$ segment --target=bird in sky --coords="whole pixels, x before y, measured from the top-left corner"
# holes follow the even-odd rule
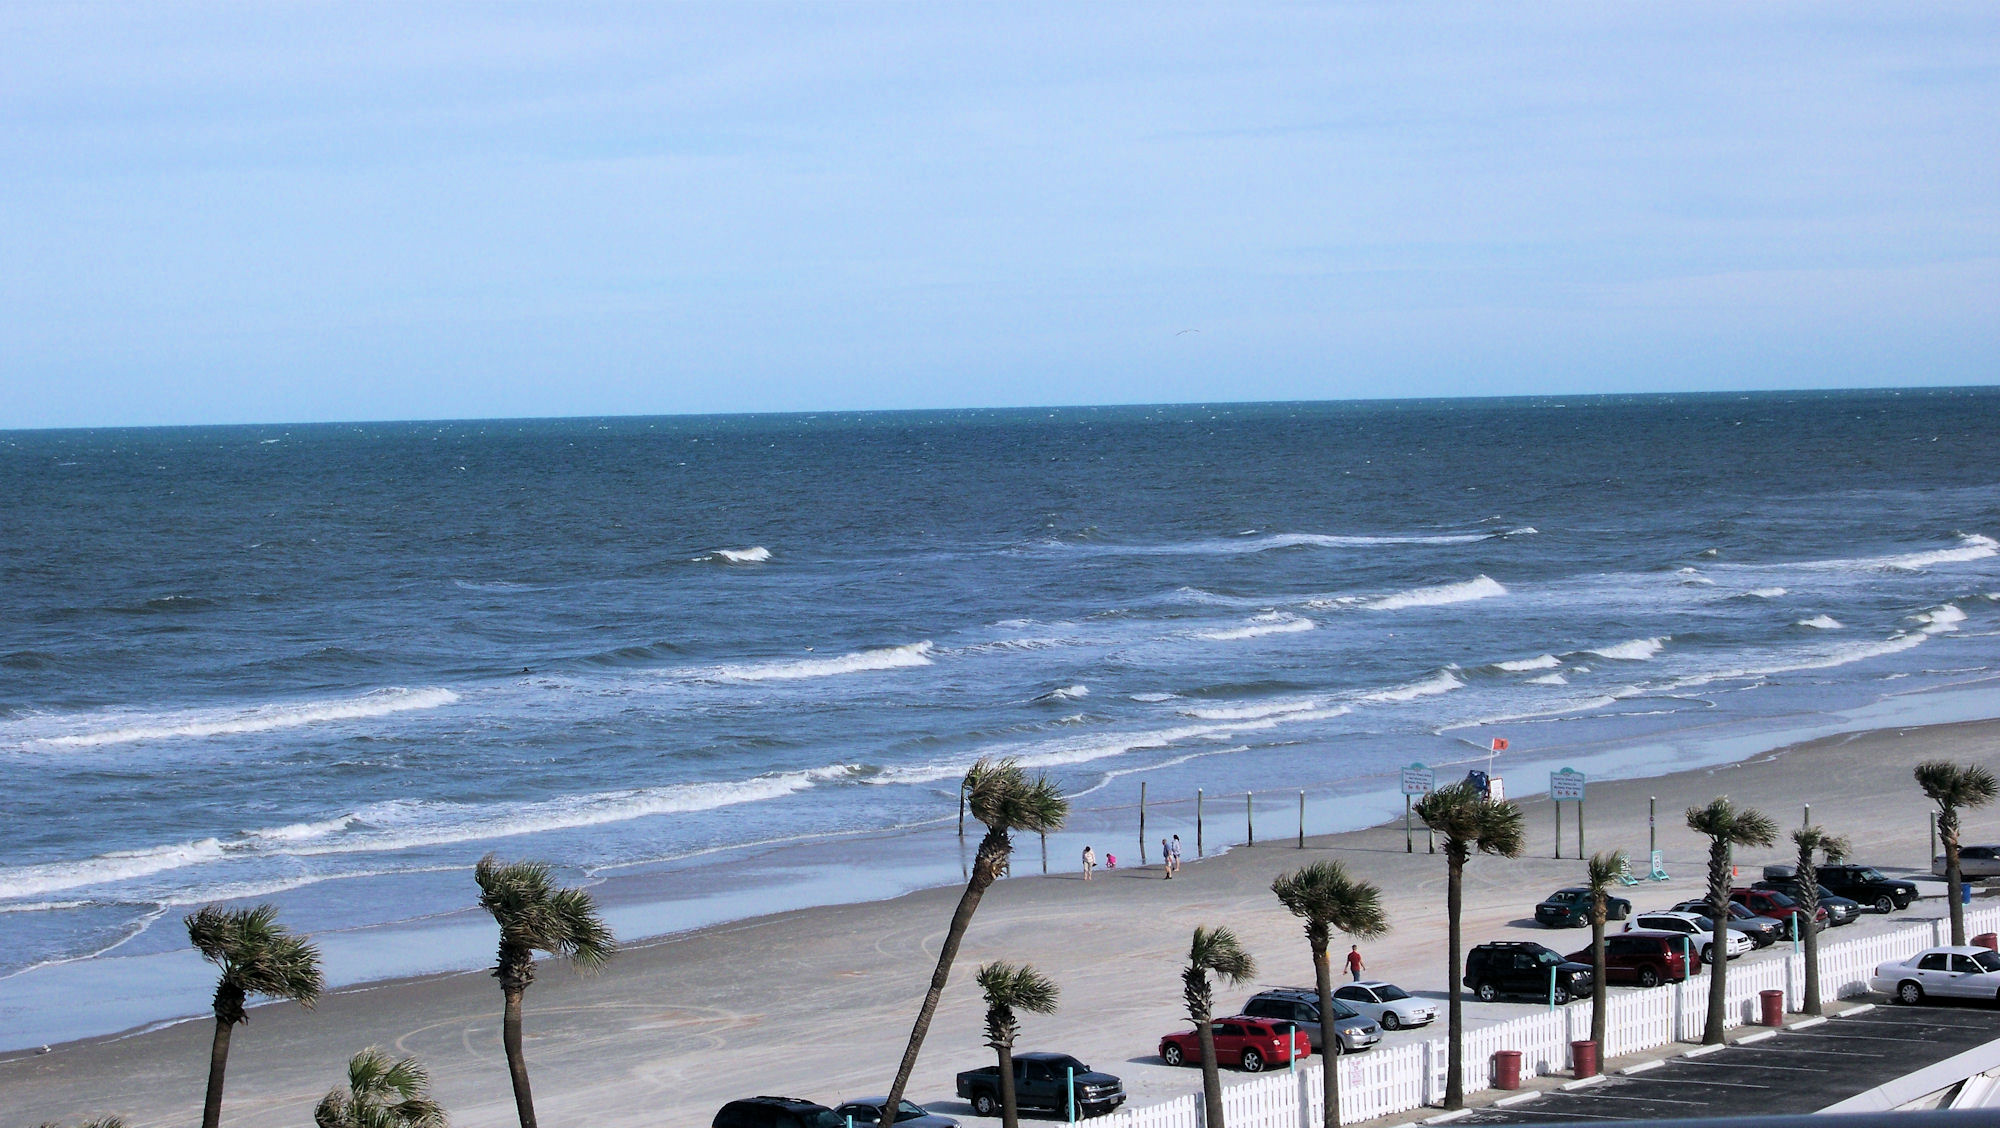
[[[1175,334],[1176,336],[1183,335],[1190,333],[1200,333],[1199,329],[1185,329],[1180,331]]]

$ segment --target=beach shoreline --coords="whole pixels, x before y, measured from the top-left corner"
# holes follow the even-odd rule
[[[882,1088],[899,1050],[957,889],[949,884],[867,901],[787,910],[632,943],[605,973],[587,978],[547,966],[528,1000],[530,1060],[549,1119],[635,1124],[706,1118],[722,1101],[751,1092],[789,1091],[824,1101]],[[1001,881],[976,918],[912,1089],[919,1101],[949,1097],[951,1072],[985,1061],[969,970],[983,958],[1029,959],[1065,987],[1064,1012],[1028,1023],[1027,1039],[1086,1055],[1127,1076],[1137,1102],[1164,1097],[1181,1078],[1148,1061],[1156,1035],[1176,1027],[1178,950],[1193,923],[1230,923],[1265,965],[1258,983],[1304,978],[1303,946],[1266,889],[1271,876],[1309,859],[1333,856],[1382,886],[1396,932],[1369,954],[1370,971],[1420,992],[1440,990],[1443,860],[1426,854],[1422,833],[1406,854],[1399,817],[1355,831],[1234,847],[1188,863],[1179,882],[1161,882],[1158,867],[1103,872],[1088,888],[1058,868],[1049,879]],[[1695,894],[1698,845],[1680,824],[1679,809],[1725,792],[1791,826],[1810,802],[1816,820],[1854,838],[1859,859],[1907,870],[1925,870],[1925,808],[1908,775],[1914,761],[1934,754],[2000,766],[2000,720],[1846,732],[1666,775],[1591,783],[1587,848],[1619,847],[1644,860],[1647,798],[1657,797],[1658,834],[1676,881],[1634,891],[1664,904]],[[300,1117],[335,1078],[347,1054],[373,1043],[416,1054],[434,1070],[436,1091],[461,1125],[505,1124],[512,1116],[503,1071],[496,1070],[498,996],[485,972],[460,970],[339,988],[312,1014],[288,1005],[257,1007],[231,1061],[230,1118],[244,1123]],[[208,1024],[200,1019],[0,1058],[0,1102],[48,1118],[117,1111],[136,1127],[177,1122],[198,1106]],[[1573,934],[1551,934],[1525,921],[1535,899],[1575,877],[1573,822],[1555,860],[1548,801],[1515,787],[1530,837],[1521,860],[1474,859],[1467,876],[1467,937],[1537,939],[1565,950]],[[757,1061],[754,1080],[715,1065],[734,1057]],[[1784,856],[1777,850],[1744,852],[1745,867]],[[1987,812],[1969,817],[1967,836],[1979,837]],[[1017,859],[1034,861],[1034,842],[1017,843]]]

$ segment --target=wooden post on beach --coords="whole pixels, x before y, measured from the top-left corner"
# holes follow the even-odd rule
[[[1561,859],[1560,847],[1562,834],[1561,827],[1561,802],[1551,800],[1555,813],[1555,842],[1553,858]]]
[[[1254,845],[1254,821],[1252,805],[1252,794],[1246,790],[1246,821],[1247,845]]]
[[[1198,788],[1197,793],[1197,821],[1196,830],[1198,859],[1204,856],[1203,825],[1203,790]]]
[[[1656,797],[1649,796],[1649,859],[1652,854],[1657,852]]]
[[[1145,824],[1147,784],[1143,779],[1140,784],[1138,830],[1142,865],[1146,863],[1146,833]]]
[[[1412,799],[1411,795],[1405,794],[1406,803],[1405,822],[1406,838],[1406,853],[1413,853]]]
[[[1299,817],[1298,848],[1303,849],[1305,845],[1305,835],[1304,826],[1305,818],[1306,792],[1302,789],[1299,793]]]
[[[1040,832],[1041,858],[1042,873],[1045,877],[1048,872],[1048,861],[1046,831]]]
[[[1578,841],[1577,846],[1577,859],[1585,858],[1584,829],[1584,814],[1585,804],[1584,800],[1578,799],[1577,828]]]

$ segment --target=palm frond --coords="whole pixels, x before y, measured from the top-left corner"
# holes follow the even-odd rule
[[[1775,821],[1761,812],[1751,808],[1738,808],[1726,797],[1718,797],[1705,806],[1687,808],[1686,819],[1688,828],[1714,840],[1732,845],[1769,847],[1776,842],[1778,829]]]
[[[1971,809],[1985,806],[2000,796],[2000,782],[1990,770],[1978,765],[1959,765],[1947,760],[1929,760],[1918,764],[1914,770],[1915,780],[1926,795],[1941,807]]]
[[[1271,889],[1287,910],[1304,921],[1307,936],[1315,951],[1324,951],[1333,929],[1363,939],[1374,939],[1389,931],[1378,886],[1352,878],[1337,860],[1320,860],[1273,880]]]
[[[1255,975],[1255,963],[1232,930],[1223,925],[1213,928],[1198,926],[1194,929],[1188,958],[1190,966],[1200,968],[1231,984],[1239,983]]]
[[[1464,848],[1506,857],[1518,857],[1525,847],[1525,824],[1519,806],[1509,801],[1496,801],[1480,794],[1469,781],[1462,781],[1431,792],[1416,804],[1415,813],[1429,827]]]
[[[967,807],[972,816],[992,831],[1040,833],[1060,829],[1066,821],[1070,806],[1057,784],[1046,776],[1030,777],[1014,757],[1000,759],[982,758],[967,772],[962,785],[967,798]]]
[[[1053,1014],[1057,1008],[1060,992],[1056,984],[1029,964],[1016,965],[997,960],[977,968],[975,978],[989,1006],[1004,1006],[1010,1009],[1039,1014]]]
[[[500,927],[502,945],[548,952],[586,971],[600,967],[615,953],[615,938],[586,891],[556,886],[551,868],[545,863],[533,861],[502,863],[491,853],[478,862],[473,876],[481,889],[480,906],[491,913]]]
[[[441,1106],[428,1097],[428,1073],[414,1057],[394,1059],[378,1047],[369,1047],[352,1056],[348,1065],[349,1089],[330,1091],[313,1110],[316,1128],[447,1128],[448,1119]]]
[[[1628,866],[1627,857],[1622,849],[1609,852],[1596,852],[1589,860],[1587,868],[1587,885],[1593,895],[1605,893],[1618,883]]]
[[[318,999],[324,985],[316,947],[276,922],[276,906],[265,904],[248,909],[228,910],[210,904],[184,919],[191,944],[222,971],[218,999],[231,994],[262,995],[293,1000],[310,1009]]]

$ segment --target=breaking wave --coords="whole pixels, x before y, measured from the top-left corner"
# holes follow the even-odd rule
[[[932,665],[933,644],[927,640],[893,647],[866,649],[834,657],[807,659],[719,667],[703,675],[714,680],[737,681],[798,680],[847,674],[919,667]]]
[[[1561,660],[1550,653],[1534,658],[1499,662],[1494,664],[1495,669],[1510,672],[1521,672],[1553,669],[1561,665]]]
[[[1363,604],[1367,609],[1382,611],[1454,604],[1507,595],[1507,589],[1498,582],[1482,574],[1473,579],[1457,583],[1411,589],[1380,598]]]
[[[1214,641],[1229,641],[1253,638],[1275,634],[1305,632],[1316,628],[1312,620],[1299,616],[1275,612],[1254,617],[1248,624],[1238,627],[1197,633],[1196,637]]]
[[[1604,648],[1590,650],[1585,652],[1609,659],[1627,661],[1642,661],[1650,659],[1658,653],[1670,639],[1671,635],[1633,640]]]
[[[1844,625],[1829,615],[1822,614],[1814,617],[1797,621],[1795,625],[1801,627],[1824,630],[1834,630],[1843,629]]]
[[[206,709],[162,714],[74,716],[61,719],[60,724],[103,725],[78,732],[31,736],[22,741],[25,747],[94,747],[154,740],[198,738],[255,733],[329,722],[370,719],[402,712],[433,709],[459,702],[460,695],[446,688],[404,689],[394,687],[350,698],[265,705],[233,710]]]
[[[1370,702],[1403,702],[1450,692],[1463,687],[1465,683],[1451,671],[1445,670],[1421,681],[1398,687],[1366,694],[1360,700]]]
[[[696,558],[699,561],[708,561],[735,564],[760,563],[769,561],[772,557],[771,552],[764,546],[752,546],[747,548],[735,549],[724,548],[716,549]]]

